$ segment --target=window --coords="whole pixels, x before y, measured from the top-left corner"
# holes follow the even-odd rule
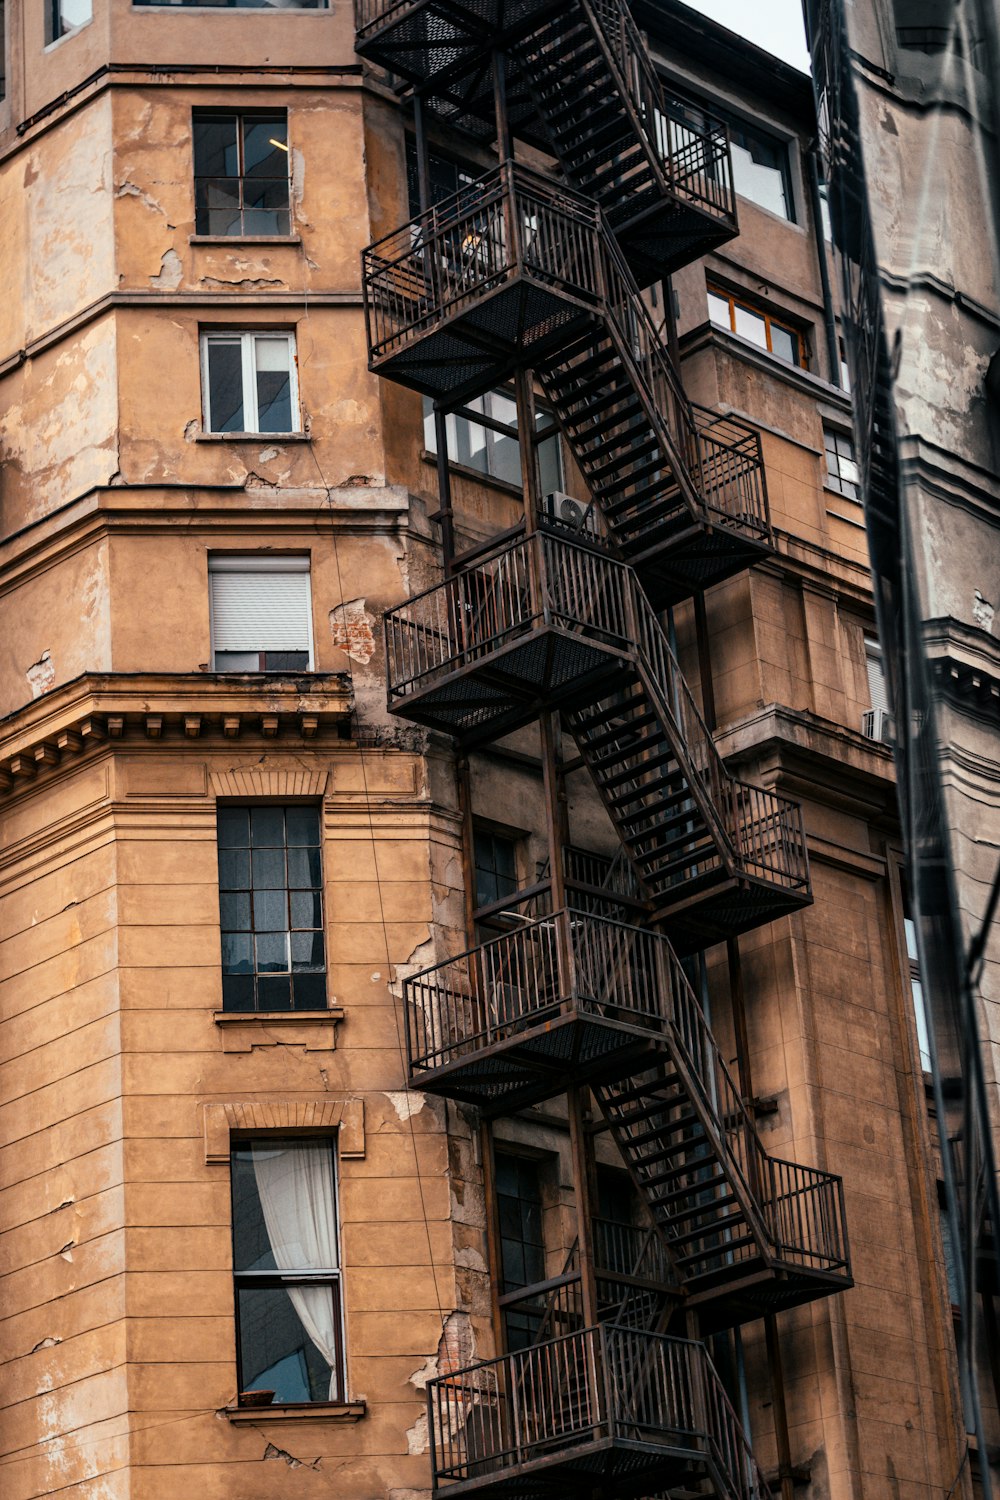
[[[501,1296],[542,1282],[546,1279],[542,1192],[540,1162],[499,1151],[496,1156],[496,1184],[500,1247]],[[541,1304],[529,1303],[508,1308],[504,1313],[508,1348],[514,1350],[526,1347],[535,1341],[545,1309],[544,1298]]]
[[[254,1392],[271,1392],[275,1403],[343,1402],[345,1389],[342,1332],[342,1300],[334,1145],[330,1139],[268,1137],[234,1144],[231,1153],[231,1188],[239,1393],[241,1404]]]
[[[808,367],[804,338],[798,330],[772,316],[767,310],[710,284],[707,292],[709,316],[712,323],[728,329],[773,354],[780,359],[803,368]]]
[[[46,0],[46,27],[45,40],[48,45],[76,31],[92,19],[92,0]]]
[[[286,235],[290,232],[289,152],[286,112],[242,114],[195,110],[193,117],[195,189],[195,226],[197,234],[223,236],[253,236]]]
[[[904,889],[904,931],[912,1002],[917,1034],[921,1067],[925,1073],[930,1073],[932,1068],[927,1017],[921,977],[915,925],[910,909],[908,896]]]
[[[133,4],[139,7],[171,7],[217,9],[247,9],[316,10],[327,9],[328,0],[133,0]]]
[[[888,744],[893,743],[893,721],[891,716],[888,690],[880,642],[875,637],[864,637],[866,668],[871,709],[863,715],[862,731],[867,737]]]
[[[299,430],[294,337],[291,333],[221,332],[202,335],[202,345],[205,431],[209,433],[291,433]]]
[[[474,835],[474,852],[476,883],[476,908],[486,907],[515,893],[518,887],[515,839],[504,835],[476,828]]]
[[[483,169],[469,168],[450,158],[444,157],[434,152],[428,152],[428,179],[430,206],[437,206],[464,188],[473,185]],[[411,217],[416,217],[420,212],[419,171],[415,140],[408,135],[406,143],[406,163],[409,212]]]
[[[310,579],[308,558],[226,555],[209,558],[210,620],[213,670],[220,671],[310,671],[312,660]]]
[[[826,484],[848,498],[856,501],[860,499],[860,478],[855,456],[852,437],[830,428],[824,428],[824,437],[827,471]]]
[[[521,487],[521,469],[516,404],[512,397],[501,391],[493,391],[472,401],[466,406],[446,415],[449,462],[460,465],[516,486]],[[536,432],[541,436],[537,448],[542,493],[560,491],[564,485],[559,436],[553,416],[543,408],[536,408]],[[431,401],[424,397],[424,442],[427,452],[437,452],[435,417]]]
[[[327,1005],[323,921],[320,813],[317,807],[305,805],[257,805],[247,806],[221,805],[217,809],[223,1002],[224,1010],[243,1012],[323,1009]]]
[[[732,157],[734,186],[738,194],[790,221],[795,219],[787,145],[781,139],[746,123],[729,117],[728,122]]]

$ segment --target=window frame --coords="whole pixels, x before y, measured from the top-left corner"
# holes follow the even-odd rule
[[[740,134],[747,138],[756,137],[759,142],[776,149],[780,154],[781,163],[777,170],[780,176],[787,212],[782,213],[751,195],[740,190],[736,180],[737,175],[735,162],[733,166],[733,183],[736,194],[756,207],[787,223],[797,224],[797,208],[791,159],[792,139],[721,108],[718,112],[728,129],[731,158],[734,146],[741,150],[749,150],[735,139]]]
[[[467,404],[447,412],[446,421],[449,426],[453,423],[457,440],[457,424],[462,421],[469,428],[480,427],[485,434],[486,467],[482,469],[451,456],[452,443],[449,439],[448,466],[482,481],[520,490],[520,479],[516,482],[496,472],[493,466],[498,439],[513,441],[519,447],[519,435],[517,425],[505,423],[490,412],[489,403],[496,397],[513,402],[513,394],[504,387],[497,387],[474,399],[482,401],[484,409],[480,414]],[[552,443],[557,473],[556,480],[551,491],[543,482],[541,486],[543,493],[563,492],[566,480],[566,471],[560,430],[554,414],[543,401],[535,404],[536,429],[532,442],[537,452],[545,443]],[[436,439],[433,406],[429,398],[423,397],[423,440],[425,452],[432,457],[437,458]],[[539,430],[538,417],[548,418],[549,425]]]
[[[295,330],[262,327],[203,328],[199,331],[202,381],[202,421],[205,436],[223,439],[242,437],[275,439],[300,434],[302,430],[298,380],[297,340]],[[289,353],[289,395],[292,427],[286,429],[263,431],[259,428],[259,415],[253,354],[256,339],[275,341],[286,340]],[[243,405],[244,419],[252,414],[258,425],[230,431],[214,428],[211,424],[211,393],[208,351],[212,343],[240,339]]]
[[[315,640],[313,612],[311,554],[270,555],[235,552],[209,552],[207,561],[209,614],[209,645],[211,670],[225,675],[257,672],[270,675],[310,673],[315,671]],[[308,579],[308,598],[305,620],[308,643],[307,652],[307,666],[298,668],[260,666],[256,669],[221,665],[217,662],[216,625],[211,578],[214,573],[257,573],[261,576],[304,573]],[[271,648],[259,648],[257,655],[264,656]],[[234,654],[237,648],[222,648],[223,652],[229,650]],[[247,648],[243,654],[251,654],[253,648]],[[276,647],[273,654],[280,654]]]
[[[824,477],[825,487],[853,503],[862,505],[860,474],[852,433],[840,428],[824,424],[824,454],[826,461],[826,471]],[[853,464],[858,473],[858,480],[846,480],[831,470],[831,457],[835,458],[838,464],[844,459]],[[848,454],[840,453],[838,444],[846,443],[850,450]],[[831,438],[834,446],[831,450],[830,444]]]
[[[331,0],[316,0],[316,4],[302,4],[300,0],[294,0],[288,5],[239,4],[239,0],[226,0],[220,4],[211,4],[204,0],[132,0],[132,9],[189,10],[201,10],[216,13],[242,12],[247,10],[267,14],[274,12],[299,13],[307,15],[329,13]]]
[[[216,846],[218,861],[218,880],[222,1007],[224,1014],[251,1017],[266,1015],[293,1016],[325,1012],[330,1010],[323,816],[322,803],[312,799],[220,799],[216,802]],[[237,809],[281,808],[282,813],[301,807],[310,807],[316,812],[318,844],[289,845],[287,830],[287,817],[283,817],[285,869],[285,885],[276,887],[254,886],[252,853],[254,848],[275,849],[277,845],[253,845],[252,823],[248,831],[247,855],[248,885],[223,884],[222,856],[224,851],[240,851],[243,845],[222,844],[219,812]],[[318,969],[301,969],[300,975],[321,979],[322,1004],[295,1005],[295,974],[291,938],[297,932],[319,933],[322,941],[322,966]],[[288,880],[288,849],[316,847],[319,852],[319,877],[316,886],[291,886]],[[254,926],[254,891],[283,893],[287,925],[281,929]],[[286,940],[288,968],[284,970],[258,970],[255,936],[260,934],[281,932]],[[319,894],[319,927],[294,927],[292,923],[290,894],[294,891]],[[228,935],[244,935],[250,939],[253,967],[248,975],[238,970],[227,971],[224,939]],[[247,895],[251,925],[247,928],[227,926],[224,921],[223,897],[227,895]],[[289,1005],[276,1007],[260,1005],[260,982],[262,978],[286,979]],[[248,1009],[234,1002],[232,984],[227,1003],[226,984],[227,972],[231,978],[250,978],[253,1007]]]
[[[93,21],[93,0],[91,0],[88,15],[80,22],[63,26],[61,14],[62,0],[45,0],[44,19],[44,51],[49,49],[77,34]],[[0,100],[4,97],[2,86],[0,88]],[[0,76],[4,71],[2,64],[0,64]],[[0,83],[4,83],[1,76]]]
[[[804,331],[794,324],[772,314],[766,306],[755,302],[744,294],[733,292],[717,283],[706,280],[706,297],[715,297],[728,303],[730,323],[727,331],[766,353],[783,365],[796,369],[809,370],[809,353]],[[738,332],[736,326],[736,307],[764,320],[765,326],[766,348]],[[793,339],[799,356],[797,361],[790,361],[774,351],[772,344],[772,325],[780,329]],[[711,317],[710,302],[708,322],[714,327],[723,327]]]
[[[195,235],[201,238],[233,240],[285,239],[294,235],[292,207],[290,124],[288,109],[236,109],[193,107],[192,112],[192,157],[195,218]],[[245,119],[270,120],[284,125],[285,135],[286,174],[284,179],[287,191],[284,211],[287,217],[287,228],[273,234],[246,232],[244,225],[244,184],[246,180],[244,126]],[[199,223],[198,185],[200,181],[217,181],[218,177],[198,172],[195,128],[199,120],[213,119],[234,119],[237,123],[237,143],[240,233],[216,233],[210,227],[200,228]],[[279,179],[259,179],[263,181],[275,181]]]
[[[308,1411],[346,1404],[348,1399],[340,1165],[338,1132],[301,1132],[290,1130],[270,1132],[232,1132],[230,1139],[230,1236],[232,1252],[237,1406],[243,1410],[252,1406],[241,1398],[252,1388],[244,1385],[242,1336],[239,1294],[241,1287],[270,1290],[287,1286],[329,1286],[333,1287],[334,1332],[338,1396],[324,1401],[276,1402],[262,1410],[286,1409]],[[235,1152],[260,1144],[274,1148],[281,1144],[323,1143],[329,1147],[333,1194],[333,1227],[338,1263],[336,1267],[317,1270],[271,1270],[256,1272],[237,1269],[237,1225],[235,1207]]]

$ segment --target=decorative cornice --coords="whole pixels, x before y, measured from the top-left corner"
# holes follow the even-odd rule
[[[346,738],[352,699],[345,674],[310,674],[276,678],[247,674],[136,674],[85,674],[39,698],[0,721],[0,796],[27,785],[67,760],[74,760],[107,743],[161,744],[165,741],[219,740],[308,741],[324,737]]]
[[[203,1122],[206,1163],[228,1163],[230,1155],[230,1139],[233,1132],[258,1133],[290,1131],[338,1132],[338,1154],[343,1159],[364,1158],[366,1146],[363,1097],[325,1096],[317,1099],[276,1098],[247,1101],[219,1101],[203,1103]]]

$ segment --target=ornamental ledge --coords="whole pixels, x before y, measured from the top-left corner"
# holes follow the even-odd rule
[[[141,744],[203,740],[225,743],[245,738],[266,741],[349,740],[352,697],[345,674],[314,674],[264,681],[255,674],[88,674],[54,690],[0,721],[0,796],[34,784],[39,776],[98,748],[119,743]]]

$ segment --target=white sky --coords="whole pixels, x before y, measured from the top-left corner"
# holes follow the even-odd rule
[[[810,71],[803,26],[801,0],[756,0],[752,4],[746,0],[684,0],[691,7],[805,72]]]

